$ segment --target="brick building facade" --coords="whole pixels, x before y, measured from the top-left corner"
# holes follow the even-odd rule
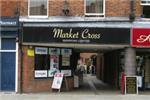
[[[17,9],[20,14],[19,18],[21,30],[20,28],[19,34],[25,36],[25,32],[34,33],[31,28],[35,30],[41,27],[53,27],[58,27],[65,28],[64,30],[68,30],[67,28],[77,28],[77,30],[83,30],[79,28],[97,28],[101,29],[105,28],[109,30],[113,29],[112,28],[120,30],[125,29],[130,29],[135,26],[140,27],[145,27],[145,25],[141,26],[137,23],[144,22],[146,20],[150,20],[141,18],[141,15],[143,15],[143,5],[141,5],[141,0],[106,0],[102,0],[103,2],[102,15],[86,15],[86,0],[47,0],[47,9],[48,14],[45,18],[34,16],[29,16],[30,0],[0,0],[1,8],[1,17],[5,16],[9,17],[16,16]],[[25,41],[23,36],[23,40],[21,40],[18,51],[18,62],[16,75],[18,75],[16,79],[16,92],[25,92],[29,93],[34,92],[46,92],[51,91],[52,78],[39,78],[39,79],[35,77],[35,63],[36,47],[50,48],[54,47],[62,49],[65,48],[72,48],[74,52],[74,46],[73,48],[74,43],[69,44],[65,43],[61,45],[55,41],[46,42],[41,41],[35,42],[34,37],[30,40]],[[135,64],[135,51],[130,44],[131,40],[130,40],[125,43],[121,44],[117,42],[113,44],[108,42],[106,45],[106,49],[113,48],[117,48],[125,50],[125,63],[124,61],[125,66],[130,66],[125,68],[127,75],[135,75],[135,69],[136,71]],[[116,73],[119,69],[115,67],[115,64],[117,67],[118,52],[120,51],[114,52],[113,51],[107,54],[97,54],[101,56],[97,58],[99,66],[103,66],[97,70],[104,69],[104,65],[105,66],[110,67],[113,63],[114,65],[111,69],[116,69]],[[99,78],[109,83],[114,84],[117,88],[119,83],[117,79],[119,76],[119,74],[116,74],[110,77],[106,77],[104,72],[108,71],[110,69],[106,68],[106,71],[96,71]],[[94,42],[95,43],[89,43],[88,49],[89,48],[101,49],[104,47],[105,43],[99,44]],[[73,76],[67,78],[68,84],[70,90],[73,90],[74,85]],[[106,56],[107,60],[113,60],[113,57],[109,57],[112,55],[117,58],[113,61],[117,63],[110,62],[111,64],[104,64],[104,56]],[[133,8],[135,16],[135,20],[132,22],[130,22],[129,16],[132,12],[132,1],[133,1]],[[67,10],[69,10],[69,12],[66,16],[63,11],[67,4]],[[82,48],[83,43],[76,43],[78,48]],[[35,55],[30,56],[27,54],[33,50]],[[108,81],[112,78],[116,78],[116,82]],[[73,75],[74,73],[74,69],[71,69]],[[25,31],[27,27],[30,30]],[[96,45],[93,48],[92,44]],[[115,72],[109,72],[115,74]],[[108,72],[106,76],[110,73]],[[54,45],[53,42],[56,42]],[[132,60],[130,61],[126,59]],[[45,29],[40,29],[43,30]],[[123,31],[118,31],[121,32]],[[128,36],[127,39],[128,41]]]
[[[130,1],[132,0],[105,0],[105,16],[108,17],[128,17],[130,12]],[[1,16],[13,16],[16,9],[17,9],[18,6],[20,10],[20,15],[23,16],[28,16],[28,0],[12,0],[4,1],[6,0],[1,0]],[[84,0],[68,0],[70,13],[69,16],[80,16],[78,17],[84,16]],[[64,5],[64,1],[62,0],[49,0],[49,16],[64,16],[64,15],[62,11]],[[140,0],[135,0],[135,8],[134,6],[136,16],[139,17],[141,15],[142,11],[142,6],[140,4]]]

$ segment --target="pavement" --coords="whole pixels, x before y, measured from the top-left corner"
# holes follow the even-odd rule
[[[9,94],[5,94],[1,93],[0,96],[0,100],[150,100],[150,95],[106,95],[108,94],[103,95],[89,94],[74,94],[62,93],[58,93],[42,94],[12,94],[14,93]]]
[[[143,92],[139,92],[139,93],[137,96],[136,94],[130,95],[132,94],[122,95],[120,92],[120,90],[117,90],[110,87],[102,82],[98,80],[93,76],[84,77],[84,85],[79,88],[81,89],[75,89],[72,91],[67,92],[67,91],[58,92],[46,93],[32,93],[24,94],[26,93],[21,94],[17,94],[12,92],[0,92],[0,100],[150,100],[150,91]],[[100,87],[97,87],[98,86]]]

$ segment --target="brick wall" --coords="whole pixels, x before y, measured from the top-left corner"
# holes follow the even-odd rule
[[[23,91],[21,92],[28,93],[45,92],[50,92],[52,91],[51,87],[53,79],[54,78],[42,79],[35,79],[34,76],[34,57],[29,57],[27,54],[28,46],[23,46],[23,69],[22,73],[23,77],[22,88]],[[68,78],[67,77],[68,85],[69,89],[72,90],[74,85],[74,82],[72,77]],[[19,72],[20,70],[20,64],[19,66]],[[65,87],[64,85],[61,87]],[[20,76],[19,77],[20,79]]]
[[[1,9],[1,14],[0,15],[3,16],[14,16],[15,14],[16,8],[17,10],[17,5],[19,4],[17,0],[0,0],[0,9],[1,7],[0,11]]]
[[[84,4],[83,6],[84,2],[83,0],[68,0],[69,6],[69,11],[70,9],[69,14],[71,16],[80,16],[84,15],[84,9],[83,11],[84,7]],[[49,16],[63,16],[64,15],[62,11],[64,6],[64,0],[50,0],[49,3]]]
[[[121,16],[119,17],[129,16],[130,10],[130,0],[106,0],[105,11],[105,16],[108,17],[116,17]],[[17,6],[17,1],[19,1],[19,5],[21,14],[23,16],[27,16],[28,14],[28,0],[0,0],[2,7],[1,6],[2,16],[10,16],[14,15],[14,12]],[[71,16],[84,16],[84,0],[68,0],[70,13],[68,14]],[[63,9],[64,4],[64,0],[49,0],[49,16],[62,16],[64,15],[62,11]],[[135,12],[137,16],[140,16],[142,12],[142,7],[140,5],[140,0],[136,0],[135,3]]]
[[[139,16],[137,17],[141,16],[142,12],[142,8],[143,9],[141,5],[140,7],[140,1],[142,0],[135,0],[135,8],[134,8],[136,16]]]
[[[115,17],[119,17],[117,16],[121,17],[125,16],[129,16],[130,8],[130,0],[106,0],[106,16]]]

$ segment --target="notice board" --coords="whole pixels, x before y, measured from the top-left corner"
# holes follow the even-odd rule
[[[138,89],[137,80],[137,76],[126,76],[125,79],[125,94],[138,94]]]

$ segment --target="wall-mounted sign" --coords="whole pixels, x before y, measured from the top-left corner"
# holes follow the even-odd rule
[[[138,90],[137,77],[135,76],[126,76],[125,79],[125,94],[138,94]]]
[[[58,48],[49,48],[49,54],[52,55],[60,55],[60,49]]]
[[[70,70],[61,70],[61,73],[65,74],[63,75],[66,76],[71,76],[72,71]]]
[[[18,25],[18,21],[17,17],[11,18],[13,17],[1,17],[0,20],[0,26],[17,26]]]
[[[72,49],[64,48],[65,49],[61,49],[61,54],[64,55],[71,55],[72,53]]]
[[[48,54],[48,49],[46,48],[40,47],[36,47],[35,50],[35,54]]]
[[[85,43],[90,44],[88,43],[95,44],[130,44],[130,29],[124,28],[92,28],[80,27],[76,28],[56,27],[23,27],[23,42],[28,43]]]
[[[48,77],[53,77],[55,74],[61,72],[57,69],[50,69],[52,70],[48,70]]]
[[[149,29],[143,28],[133,28],[132,31],[132,46],[136,46],[145,47],[150,47],[150,27]]]
[[[70,66],[70,55],[63,55],[62,58],[62,66]]]
[[[35,56],[34,55],[34,49],[28,49],[27,51],[27,55],[31,57]]]
[[[35,78],[42,78],[47,77],[47,70],[35,70]]]

